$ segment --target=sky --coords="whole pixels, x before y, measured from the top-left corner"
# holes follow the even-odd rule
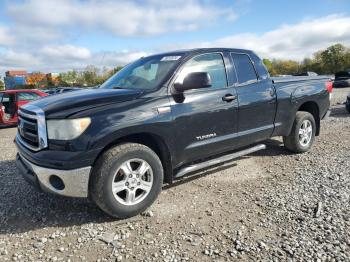
[[[264,0],[96,0],[0,0],[0,76],[6,71],[22,69],[29,71],[58,72],[75,69],[80,70],[89,65],[112,67],[123,65],[146,55],[167,51],[201,47],[226,47],[251,49],[257,52],[261,57],[273,59],[292,59],[300,61],[306,57],[311,57],[313,53],[338,42],[350,47],[350,0],[298,0],[288,1]]]

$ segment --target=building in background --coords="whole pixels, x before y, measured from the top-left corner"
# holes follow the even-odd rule
[[[10,90],[8,89],[25,88],[44,88],[56,86],[59,84],[59,73],[47,73],[49,74],[39,72],[35,72],[29,73],[26,71],[20,71],[12,70],[6,72],[4,77],[5,89]]]
[[[14,89],[18,87],[18,86],[22,86],[26,85],[26,78],[28,74],[27,71],[21,70],[22,71],[17,70],[13,70],[11,71],[7,71],[5,74],[4,80],[5,84],[5,89]]]

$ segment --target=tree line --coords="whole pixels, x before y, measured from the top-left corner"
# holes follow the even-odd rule
[[[317,51],[311,58],[306,58],[300,62],[292,60],[279,60],[275,59],[271,60],[267,59],[263,59],[263,61],[272,76],[283,75],[290,75],[297,74],[309,71],[314,72],[318,74],[323,75],[333,74],[337,72],[350,69],[350,48],[346,47],[341,44],[336,44],[331,46],[324,50]]]
[[[80,71],[76,70],[72,70],[65,72],[60,73],[54,76],[51,74],[46,74],[39,72],[32,73],[26,77],[26,85],[16,86],[17,89],[48,89],[58,87],[91,87],[99,85],[106,81],[110,77],[117,72],[123,68],[120,65],[112,69],[108,69],[107,67],[103,67],[102,69],[92,65],[88,65],[85,69]],[[0,90],[3,90],[5,87],[4,83],[0,78]]]
[[[92,65],[88,65],[83,71],[78,71],[74,70],[66,72],[60,73],[58,77],[56,85],[61,86],[74,86],[87,87],[96,86],[101,84],[107,80],[110,77],[123,68],[122,66],[118,66],[112,69],[108,69],[105,67],[101,69]]]

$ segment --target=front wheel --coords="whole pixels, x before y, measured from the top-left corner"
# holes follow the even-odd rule
[[[125,218],[137,215],[145,210],[154,202],[161,190],[163,182],[163,168],[160,160],[156,153],[149,148],[141,144],[131,143],[125,143],[117,146],[108,150],[99,158],[92,174],[90,185],[90,195],[92,199],[103,211],[112,216],[118,218]]]
[[[300,153],[307,152],[311,148],[315,138],[316,128],[316,124],[313,115],[307,112],[301,111],[297,111],[296,115],[290,135],[283,137],[283,141],[286,148],[291,151],[296,153]]]

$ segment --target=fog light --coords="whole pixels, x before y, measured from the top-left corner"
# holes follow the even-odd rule
[[[65,187],[65,185],[62,179],[59,177],[55,175],[51,175],[49,178],[49,183],[50,181],[51,186],[58,190],[63,190]]]

